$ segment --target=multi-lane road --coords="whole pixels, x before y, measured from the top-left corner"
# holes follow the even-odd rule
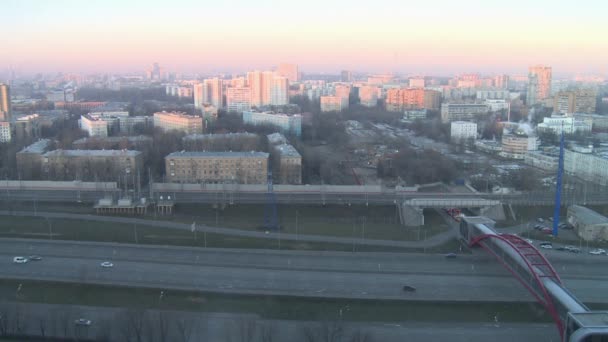
[[[3,278],[45,280],[206,291],[226,293],[284,295],[319,297],[446,301],[533,301],[532,297],[493,259],[480,253],[448,259],[441,255],[421,254],[263,251],[144,246],[97,243],[6,239],[0,239],[0,271]],[[551,260],[569,289],[584,302],[608,302],[605,293],[607,257],[581,255],[551,254]],[[27,256],[34,254],[41,255],[43,260],[19,264],[13,263],[13,256]],[[414,293],[402,292],[403,284],[418,288]],[[114,268],[104,268],[99,265],[104,261],[114,262]]]

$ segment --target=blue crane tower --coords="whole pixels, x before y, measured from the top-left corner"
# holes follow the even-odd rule
[[[273,189],[272,171],[269,170],[267,174],[267,185],[268,185],[266,197],[266,204],[264,216],[264,228],[268,230],[275,230],[275,231],[280,229],[278,222],[277,213],[277,204],[275,195]]]
[[[558,166],[558,170],[556,184],[555,203],[553,219],[553,225],[552,236],[557,237],[558,233],[559,219],[561,204],[562,179],[564,164],[564,138],[563,127],[560,139],[560,146]]]

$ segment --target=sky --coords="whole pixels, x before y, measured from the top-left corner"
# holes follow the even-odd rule
[[[552,66],[555,74],[608,73],[608,0],[508,0],[432,0],[426,1],[394,0],[361,1],[353,0],[214,0],[179,1],[133,0],[1,0],[0,5],[0,26],[3,33],[0,42],[0,69],[7,67],[30,72],[129,72],[142,71],[156,61],[168,70],[179,72],[239,72],[256,69],[266,69],[283,62],[298,64],[303,72],[335,73],[343,69],[371,72],[394,72],[433,75],[467,72],[526,74],[528,65],[543,64]]]

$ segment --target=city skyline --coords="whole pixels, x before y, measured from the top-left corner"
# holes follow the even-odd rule
[[[242,72],[258,69],[263,70],[284,63],[298,64],[301,71],[335,73],[343,69],[359,71],[419,73],[436,75],[472,71],[487,73],[526,73],[530,65],[541,64],[552,65],[555,74],[598,73],[607,74],[608,45],[602,39],[599,33],[608,31],[608,23],[602,20],[602,9],[607,7],[599,1],[589,1],[586,6],[561,2],[539,1],[532,4],[519,0],[510,3],[508,9],[483,1],[437,2],[431,4],[391,1],[372,9],[339,1],[328,3],[317,1],[302,3],[260,1],[188,2],[188,11],[156,1],[136,1],[125,3],[117,1],[79,2],[66,0],[49,2],[9,0],[3,3],[1,18],[11,34],[6,35],[2,53],[5,64],[23,72],[137,72],[156,61],[173,72]]]

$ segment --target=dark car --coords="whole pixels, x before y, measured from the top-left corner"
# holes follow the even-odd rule
[[[445,255],[445,258],[457,258],[457,254],[453,253],[449,253]]]
[[[403,291],[406,292],[415,292],[416,290],[416,288],[412,286],[406,285],[403,286]]]
[[[567,249],[564,247],[557,247],[556,250],[560,251],[564,251]]]

